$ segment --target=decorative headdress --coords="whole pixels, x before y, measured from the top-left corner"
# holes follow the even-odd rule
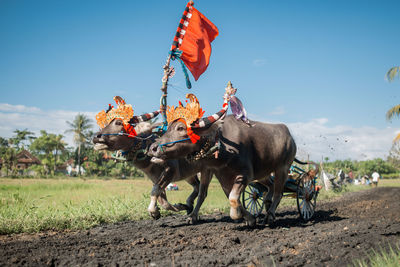
[[[194,94],[187,94],[185,97],[191,101],[184,107],[180,101],[179,102],[179,106],[175,107],[173,106],[168,106],[166,110],[167,119],[168,123],[170,123],[178,119],[182,119],[185,120],[185,121],[188,126],[203,116],[204,112],[204,111],[200,106],[199,102],[197,98]]]
[[[202,118],[204,112],[200,106],[199,102],[197,98],[194,94],[187,94],[186,97],[191,101],[184,107],[180,101],[179,106],[175,108],[174,106],[170,107],[166,109],[167,120],[169,124],[174,121],[179,119],[185,121],[187,128],[187,133],[192,143],[196,143],[200,138],[199,136],[194,133],[192,129],[197,129],[210,127],[214,122],[225,116],[228,108],[228,103],[232,95],[236,94],[236,89],[232,87],[232,83],[229,82],[225,90],[224,98],[224,102],[221,110],[214,114],[210,116]]]
[[[123,99],[119,96],[115,96],[114,99],[117,105],[117,108],[115,108],[109,104],[109,108],[107,112],[103,110],[96,115],[96,120],[98,125],[102,128],[106,127],[111,121],[117,118],[122,120],[124,124],[125,125],[129,124],[130,119],[133,117],[134,112],[132,107],[130,104],[126,104],[124,99]]]

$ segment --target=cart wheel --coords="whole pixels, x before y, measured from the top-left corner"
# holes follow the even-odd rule
[[[317,194],[315,188],[315,184],[314,179],[313,179],[306,181],[303,179],[308,176],[304,175],[306,176],[300,178],[297,187],[297,205],[300,216],[304,221],[309,221],[313,216],[315,212],[316,204],[316,200]]]
[[[263,191],[262,191],[260,186],[259,185],[258,187],[256,183],[249,183],[245,189],[242,194],[242,202],[245,209],[254,216],[257,217],[262,213],[264,206],[264,202]]]

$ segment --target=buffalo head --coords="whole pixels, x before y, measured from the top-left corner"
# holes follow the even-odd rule
[[[160,159],[173,159],[183,157],[200,150],[205,143],[215,140],[217,121],[225,117],[228,107],[229,98],[236,93],[236,89],[232,87],[232,83],[230,81],[225,89],[224,102],[221,110],[211,116],[205,117],[200,117],[205,113],[200,107],[198,100],[193,94],[188,94],[186,97],[191,101],[184,107],[180,101],[178,107],[168,107],[166,116],[169,124],[167,131],[158,141],[152,144],[148,153],[149,156]]]
[[[171,159],[182,158],[196,152],[200,151],[206,142],[215,142],[218,129],[220,122],[216,122],[210,125],[206,128],[196,128],[192,127],[188,128],[185,122],[181,120],[177,120],[170,124],[165,134],[156,140],[149,148],[148,155],[152,157],[154,162],[157,159]],[[197,142],[193,142],[190,137],[193,135],[198,136]]]
[[[136,142],[135,137],[130,137],[126,132],[123,121],[119,119],[114,119],[112,122],[95,134],[93,141],[95,150],[107,150],[114,151],[121,150],[126,151],[130,149],[134,144]],[[134,127],[134,128],[138,136],[145,136],[151,134],[153,126],[147,122],[141,122]]]
[[[157,140],[157,142],[153,143],[150,147],[148,154],[153,157],[163,159],[167,158],[171,159],[174,158],[178,158],[182,155],[188,155],[191,151],[195,151],[198,147],[200,142],[192,143],[188,135],[187,128],[186,124],[182,120],[178,120],[171,123],[168,128],[165,134]]]
[[[110,151],[122,150],[127,151],[135,142],[135,137],[142,135],[150,135],[154,126],[147,122],[144,122],[153,118],[159,114],[159,111],[144,114],[140,116],[133,116],[134,113],[131,105],[126,104],[125,100],[119,96],[115,96],[114,99],[117,106],[115,108],[110,103],[107,111],[103,110],[96,115],[96,120],[101,129],[95,136],[93,140],[95,150],[112,150]]]

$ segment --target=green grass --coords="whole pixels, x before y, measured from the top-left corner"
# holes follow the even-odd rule
[[[79,229],[88,228],[98,224],[126,220],[142,219],[145,214],[141,211],[146,210],[146,196],[130,181],[98,181],[94,180],[86,181],[75,179],[63,180],[25,179],[0,179],[0,234],[27,232],[36,232],[46,230]],[[135,182],[140,185],[143,181]]]
[[[89,228],[99,224],[130,220],[137,220],[150,218],[147,212],[152,184],[148,179],[138,178],[131,180],[104,180],[71,178],[67,179],[4,179],[0,180],[0,234],[5,234],[27,232],[36,232],[48,230],[81,229]],[[202,208],[202,212],[211,213],[217,211],[228,211],[228,202],[220,200],[226,198],[217,181],[212,181],[206,203]],[[170,203],[185,202],[193,187],[184,182],[179,182],[180,191],[167,192]],[[170,213],[162,210],[162,216]]]
[[[390,248],[386,251],[382,249],[378,252],[374,250],[368,256],[367,260],[357,260],[353,262],[353,266],[358,267],[396,267],[400,266],[400,249],[398,245],[394,250],[391,246]]]
[[[150,218],[147,212],[147,207],[149,203],[149,197],[152,186],[150,180],[143,178],[124,180],[109,180],[69,178],[61,179],[14,179],[0,178],[0,234],[4,234],[28,232],[36,232],[50,230],[79,229],[86,229],[104,223],[111,223],[120,221],[145,219]],[[210,185],[207,198],[200,211],[202,215],[218,211],[228,213],[229,209],[229,203],[217,180],[213,179]],[[171,191],[167,193],[168,198],[171,203],[185,202],[192,189],[185,181],[178,183],[180,191]],[[400,186],[400,179],[381,180],[378,186]],[[343,193],[326,192],[322,189],[319,199],[330,199],[338,197]],[[371,188],[367,186],[349,186],[346,191],[356,191]],[[295,199],[286,198],[281,202],[281,206],[290,205],[295,205]],[[162,210],[162,216],[170,213]]]

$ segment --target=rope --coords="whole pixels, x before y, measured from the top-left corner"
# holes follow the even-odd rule
[[[114,157],[115,159],[125,161],[140,161],[144,160],[148,157],[147,154],[148,144],[149,146],[148,140],[152,140],[153,137],[154,139],[154,135],[150,135],[150,136],[144,138],[140,137],[134,137],[137,138],[141,141],[135,145],[134,145],[126,151],[119,150]]]
[[[181,58],[183,52],[180,50],[177,49],[169,51],[169,53],[174,61],[176,58],[181,64],[182,69],[185,77],[187,89],[191,89],[191,82],[190,82],[188,73],[185,65]]]
[[[169,87],[170,87],[183,96],[186,96],[187,93],[185,92],[185,88],[180,86],[175,85],[170,83],[168,83]]]
[[[190,140],[190,138],[186,138],[181,140],[165,143],[163,144],[159,144],[160,147],[167,146],[165,145],[173,144],[185,141]]]
[[[166,113],[166,108],[167,94],[163,94],[161,98],[160,99],[160,106],[162,109],[163,122],[163,126],[157,128],[162,128],[162,131],[165,132],[168,125]]]
[[[111,136],[124,135],[128,135],[128,134],[121,132],[120,133],[106,134],[101,134],[101,136]]]
[[[122,136],[124,135],[129,137],[138,139],[144,141],[149,139],[153,137],[151,135],[147,137],[143,138],[143,137],[136,136],[132,136],[129,134],[122,132],[118,132],[120,133],[103,134],[100,135],[103,136]]]

